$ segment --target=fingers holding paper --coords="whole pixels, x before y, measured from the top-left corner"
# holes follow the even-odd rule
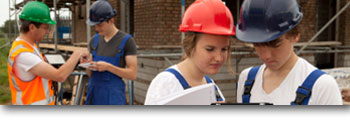
[[[93,69],[100,72],[107,71],[108,71],[109,67],[110,69],[111,64],[103,61],[100,61],[96,62],[92,62],[92,65],[88,67],[90,68],[88,69]]]

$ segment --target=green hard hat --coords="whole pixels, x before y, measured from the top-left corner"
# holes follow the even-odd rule
[[[50,11],[47,5],[41,2],[37,1],[31,1],[24,5],[23,9],[20,15],[19,16],[20,19],[36,22],[41,23],[52,24],[56,24],[56,22],[51,19],[50,16]]]

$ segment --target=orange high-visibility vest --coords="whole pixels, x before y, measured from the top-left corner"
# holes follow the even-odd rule
[[[15,60],[18,55],[23,52],[29,52],[34,54],[38,56],[45,61],[42,55],[35,52],[33,47],[24,41],[20,40],[18,40],[13,42],[12,47],[9,52],[8,61],[8,74],[10,86],[12,97],[12,103],[15,105],[55,105],[54,98],[54,93],[51,87],[51,81],[47,79],[37,76],[33,79],[30,81],[23,81],[16,76],[14,72],[15,71],[13,68],[16,64]],[[33,45],[37,47],[35,44]]]

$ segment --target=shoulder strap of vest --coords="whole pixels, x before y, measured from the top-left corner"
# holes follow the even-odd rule
[[[16,41],[14,41],[10,50],[9,49],[9,53],[8,60],[11,66],[12,66],[12,64],[14,61],[16,56],[20,53],[25,52],[29,52],[34,53],[34,48],[28,44],[24,41],[20,40]]]
[[[130,34],[129,34],[125,36],[122,41],[118,48],[119,50],[123,50],[125,46],[127,41],[131,36]]]
[[[212,82],[211,78],[206,75],[204,75],[205,78],[207,83],[212,83]]]
[[[308,75],[308,76],[301,86],[299,86],[296,92],[296,98],[292,103],[291,101],[291,105],[307,105],[311,96],[312,92],[312,89],[314,84],[321,75],[325,74],[326,73],[318,69],[316,69]]]
[[[117,49],[118,53],[117,51],[116,56],[124,56],[124,48],[127,42],[127,40],[132,36],[129,34],[125,36],[122,41],[118,47],[118,51]]]
[[[168,68],[170,69],[164,70],[171,73],[175,75],[175,76],[179,81],[183,88],[186,89],[190,88],[189,84],[187,82],[181,74],[176,70],[172,68]]]
[[[224,101],[224,99],[222,98],[224,98],[221,92],[219,92],[218,87],[217,85],[214,86],[216,93],[216,97],[217,101]],[[213,80],[208,76],[206,75],[204,76],[208,84],[211,83],[213,83]]]
[[[245,81],[244,88],[244,92],[242,96],[242,103],[250,103],[250,99],[251,93],[250,93],[254,84],[255,78],[258,71],[260,67],[261,66],[258,66],[251,68],[248,74],[247,80]]]
[[[99,38],[99,33],[96,33],[93,38],[94,42],[93,43],[92,50],[92,54],[95,55],[98,53],[96,52],[97,50]]]

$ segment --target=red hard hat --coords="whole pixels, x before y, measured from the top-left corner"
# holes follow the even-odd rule
[[[186,10],[183,17],[182,22],[182,23],[179,28],[179,31],[184,32],[190,31],[193,32],[199,32],[220,35],[235,35],[235,28],[234,24],[233,17],[230,11],[221,0],[197,0],[189,6]]]

